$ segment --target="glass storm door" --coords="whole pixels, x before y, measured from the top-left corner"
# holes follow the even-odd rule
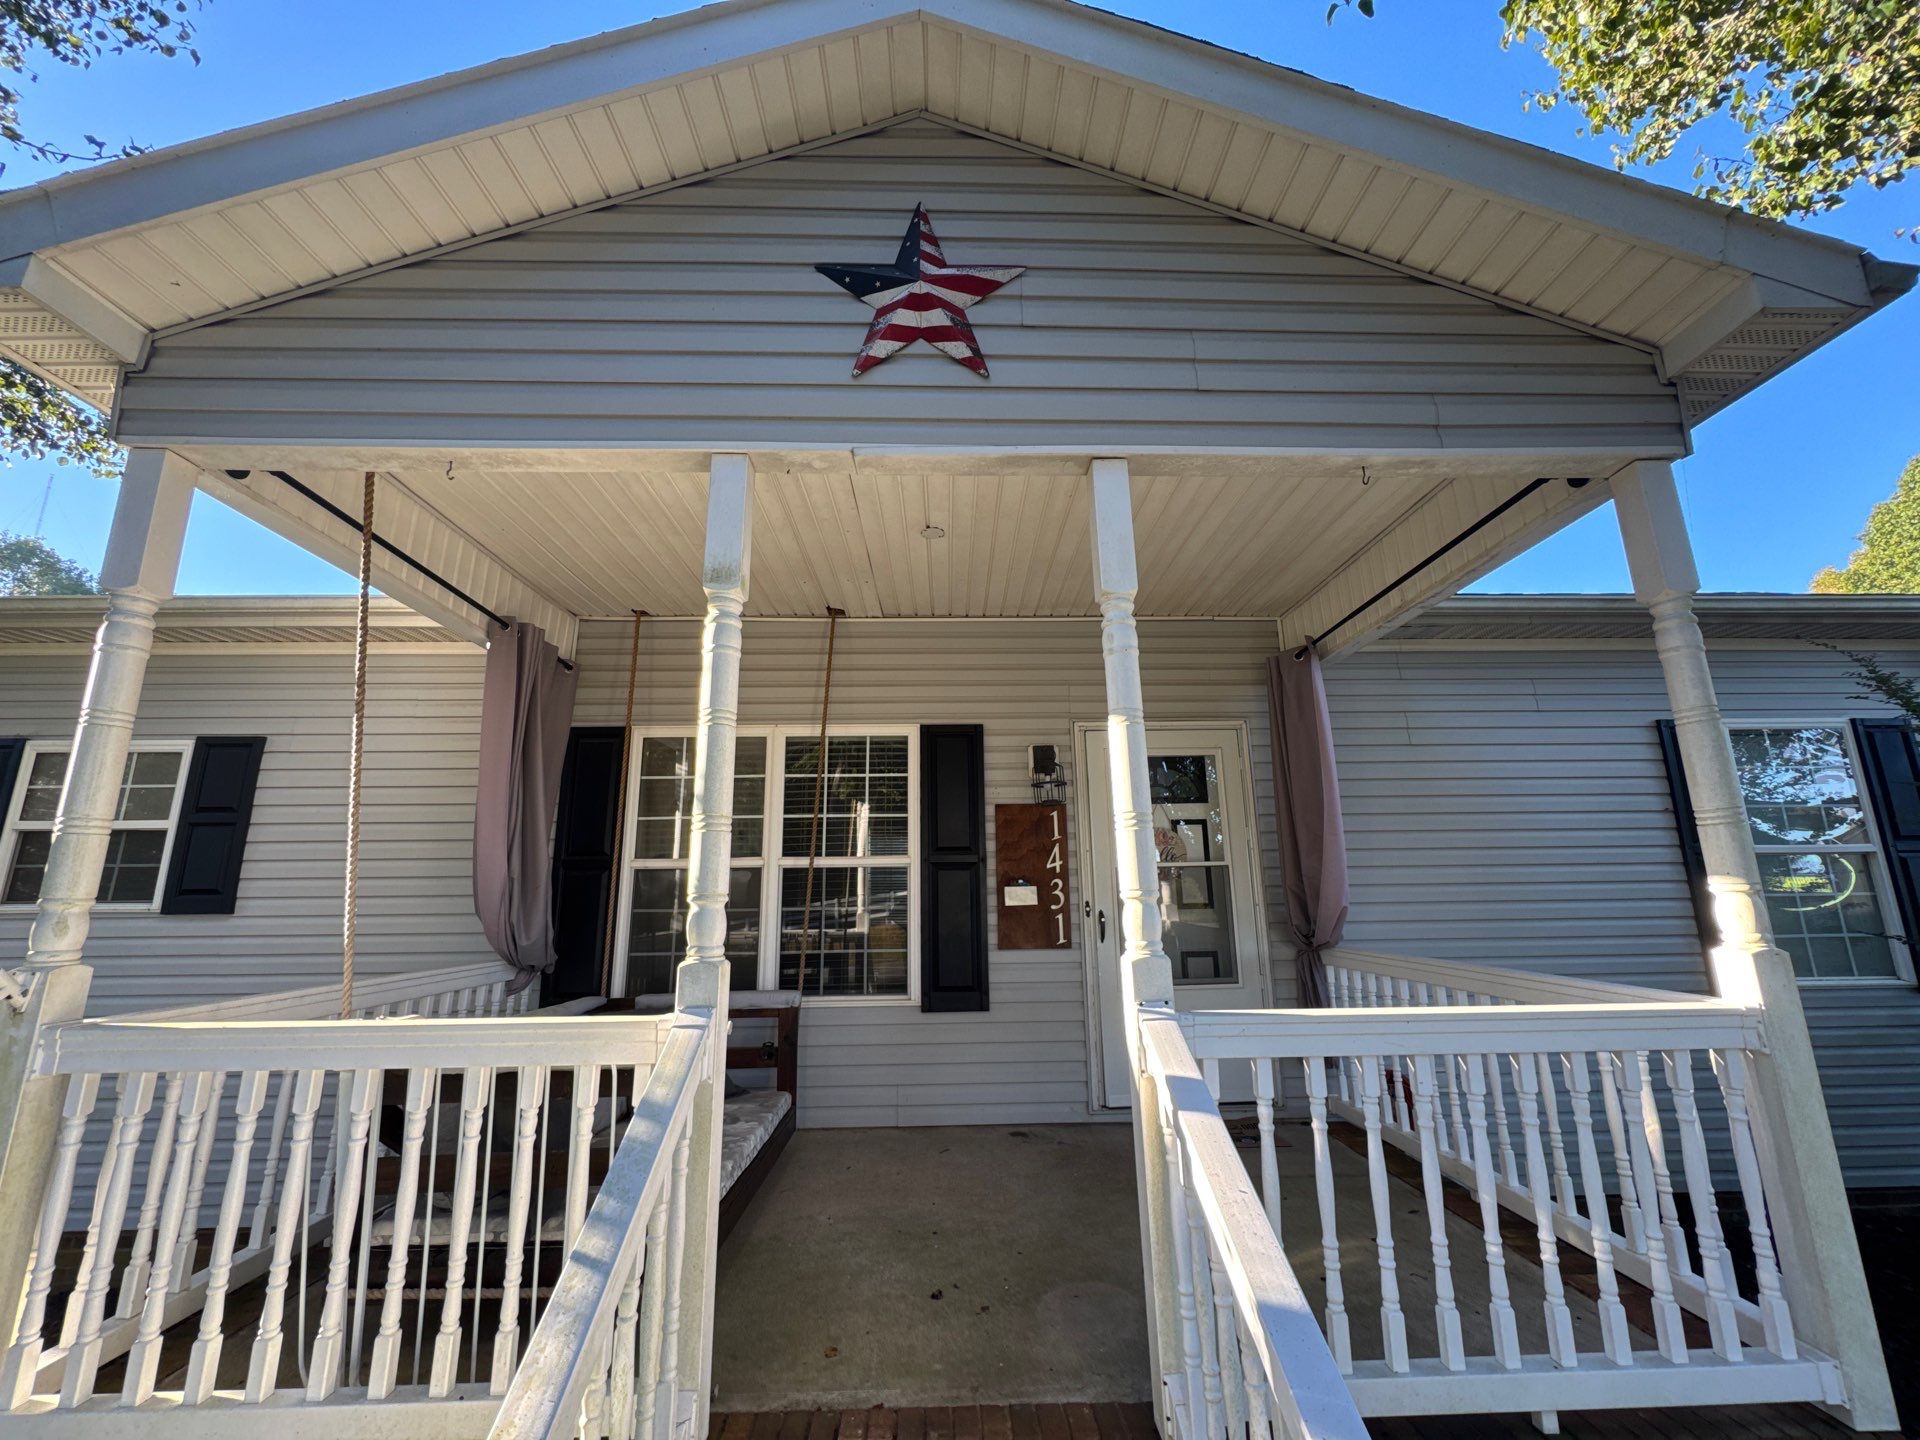
[[[1253,829],[1242,731],[1237,727],[1164,727],[1148,726],[1148,772],[1165,948],[1171,961],[1178,1010],[1260,1008],[1270,1003],[1265,950],[1257,898],[1257,841]],[[1091,949],[1096,993],[1090,1039],[1099,1055],[1097,1099],[1108,1108],[1126,1108],[1130,1103],[1121,1013],[1119,908],[1107,742],[1104,728],[1082,731],[1080,776],[1089,863],[1083,932]]]

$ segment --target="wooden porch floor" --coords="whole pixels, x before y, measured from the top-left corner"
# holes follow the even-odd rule
[[[1158,1440],[1151,1407],[1145,1404],[1052,1404],[1036,1405],[716,1413],[711,1418],[709,1440]],[[1767,1406],[1702,1409],[1627,1410],[1562,1415],[1562,1435],[1572,1440],[1843,1440],[1857,1440],[1855,1433],[1816,1408]],[[1527,1416],[1466,1416],[1373,1420],[1367,1425],[1374,1440],[1538,1440],[1540,1433]]]

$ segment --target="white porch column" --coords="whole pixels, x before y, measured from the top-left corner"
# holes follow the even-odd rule
[[[0,1313],[10,1325],[17,1308],[55,1136],[64,1085],[25,1079],[37,1031],[84,1013],[91,971],[80,962],[99,885],[153,636],[156,605],[172,593],[197,471],[165,450],[135,449],[128,456],[100,578],[109,603],[97,635],[26,958],[27,1006],[22,1012],[4,1006],[4,1038],[0,1040]]]
[[[1122,947],[1119,974],[1132,1094],[1132,1118],[1147,1294],[1149,1354],[1155,1406],[1163,1435],[1174,1433],[1161,1378],[1169,1371],[1161,1358],[1163,1344],[1177,1345],[1180,1328],[1170,1203],[1168,1153],[1161,1128],[1159,1096],[1141,1061],[1137,1006],[1148,1003],[1172,1011],[1174,998],[1170,963],[1164,949],[1147,764],[1147,743],[1134,602],[1138,587],[1129,466],[1125,459],[1096,459],[1092,465],[1092,546],[1096,597],[1099,604],[1108,714],[1107,734]]]
[[[696,725],[696,755],[690,823],[686,957],[676,974],[676,1009],[710,1011],[713,1024],[711,1066],[698,1095],[688,1155],[686,1229],[678,1263],[680,1332],[678,1371],[682,1388],[693,1392],[693,1435],[705,1435],[710,1399],[721,1125],[724,1100],[730,970],[726,949],[743,608],[748,594],[752,505],[751,475],[746,455],[716,453],[710,463],[709,500],[702,582],[707,597]]]
[[[1650,610],[1722,941],[1707,957],[1717,995],[1764,1008],[1768,1053],[1754,1057],[1753,1095],[1758,1143],[1785,1289],[1799,1335],[1840,1362],[1846,1384],[1848,1417],[1858,1430],[1895,1430],[1898,1422],[1791,958],[1774,944],[1736,770],[1693,604],[1700,582],[1670,466],[1643,461],[1611,483],[1637,598]]]

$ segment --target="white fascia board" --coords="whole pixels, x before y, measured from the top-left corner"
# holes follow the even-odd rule
[[[724,3],[121,160],[0,195],[0,256],[19,256],[432,148],[446,142],[620,97],[670,79],[731,67],[782,49],[918,15],[895,0],[730,0]]]
[[[68,323],[130,365],[144,364],[152,335],[147,329],[117,306],[45,256],[29,255],[0,261],[0,285],[20,289],[46,310]]]
[[[1873,304],[1862,251],[1840,242],[1761,220],[1545,150],[1433,117],[1188,37],[1060,0],[939,0],[962,13],[900,7],[898,0],[731,0],[699,10],[133,158],[0,196],[0,255],[19,255],[420,151],[452,140],[629,94],[664,81],[731,67],[790,47],[918,17],[1037,50],[1310,139],[1362,153],[1381,162],[1692,258],[1768,274],[1852,306]]]

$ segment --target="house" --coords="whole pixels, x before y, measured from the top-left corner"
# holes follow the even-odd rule
[[[874,1136],[887,1127],[1125,1123],[1138,1220],[1141,1301],[1137,1385],[1163,1435],[1359,1436],[1366,1417],[1664,1407],[1821,1403],[1868,1430],[1894,1419],[1844,1186],[1910,1184],[1912,1150],[1871,1052],[1909,1022],[1913,736],[1802,635],[1912,656],[1900,602],[1702,601],[1670,472],[1696,422],[1906,290],[1914,270],[1078,6],[1021,0],[892,12],[853,0],[724,4],[0,196],[0,347],[104,404],[131,456],[96,602],[13,606],[0,664],[41,681],[8,729],[10,929],[0,1275],[18,1298],[0,1383],[11,1426],[357,1433],[679,1435],[704,1430],[748,1282],[717,1248],[729,1225],[794,1217],[754,1188],[794,1125]],[[196,491],[361,574],[388,602],[166,602]],[[1513,609],[1445,596],[1608,499],[1620,514],[1637,597]],[[869,1248],[797,1282],[762,1245],[771,1304],[889,1259]],[[1044,1250],[1069,1248],[1082,1195],[1046,1174]]]

